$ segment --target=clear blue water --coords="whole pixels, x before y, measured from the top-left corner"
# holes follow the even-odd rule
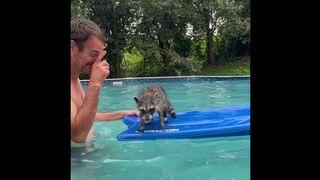
[[[92,149],[71,150],[71,180],[98,180],[102,179],[123,180],[189,180],[187,179],[196,180],[250,180],[250,136],[242,136],[211,138],[168,140],[130,141],[117,141],[116,136],[127,128],[120,120],[116,121],[102,122],[93,124],[96,136],[95,145]],[[231,106],[250,104],[250,79],[243,79],[241,80],[222,80],[190,82],[159,82],[166,90],[169,98],[177,112]],[[119,86],[105,85],[101,90],[98,111],[116,111],[126,109],[135,109],[135,103],[133,99],[141,88],[146,86],[150,83],[139,83]]]

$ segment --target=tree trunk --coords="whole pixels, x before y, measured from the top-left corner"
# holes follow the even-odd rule
[[[160,55],[161,55],[164,65],[164,72],[163,70],[164,74],[162,75],[168,75],[170,74],[169,63],[170,62],[169,51],[166,46],[165,43],[165,41],[164,43],[158,35],[159,45],[160,51]]]
[[[116,53],[115,56],[115,64],[116,68],[115,66],[116,73],[116,77],[119,78],[123,77],[122,68],[121,70],[121,65],[122,59],[120,54],[118,53]]]
[[[119,52],[114,52],[112,55],[112,60],[110,62],[110,66],[113,66],[113,72],[109,74],[111,74],[111,77],[115,77],[118,78],[122,77],[123,73],[122,74],[121,64],[122,60],[121,58],[121,54],[117,53]]]
[[[212,37],[213,37],[210,31],[212,30],[208,29],[207,32],[207,64],[212,65],[215,63],[214,60],[213,44],[213,40]]]
[[[212,27],[210,29],[210,26],[213,26],[213,24],[211,22],[212,15],[210,10],[208,9],[204,9],[203,13],[206,25],[206,29],[207,47],[206,46],[207,54],[207,64],[212,65],[214,64],[214,60],[213,43],[213,32]]]
[[[108,77],[114,77],[119,78],[123,76],[123,73],[121,68],[122,56],[120,52],[119,51],[120,48],[118,42],[114,40],[110,42],[109,41],[107,53],[111,55],[110,56],[111,58],[109,63],[110,67],[110,76]],[[111,30],[112,34],[109,34],[110,38],[110,39],[114,39],[118,40],[120,38],[118,38],[119,36],[117,32],[119,32],[119,31],[116,24],[116,20],[113,18],[111,18],[111,26],[110,28],[106,27],[107,31],[110,32]]]

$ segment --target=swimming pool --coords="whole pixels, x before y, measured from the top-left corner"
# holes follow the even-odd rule
[[[245,180],[250,179],[250,135],[245,136],[223,137],[192,139],[166,140],[136,141],[117,141],[116,136],[128,127],[120,121],[103,122],[95,123],[94,128],[96,136],[95,147],[90,150],[72,150],[71,157],[71,178],[74,180],[91,179],[89,180],[102,179],[135,179],[140,180],[161,179],[179,179],[184,180],[190,179],[194,180],[199,179],[224,179]],[[140,89],[152,83],[159,83],[164,87],[172,104],[177,112],[242,105],[250,104],[250,77],[171,77],[169,78],[134,78],[107,80],[101,91],[98,108],[99,111],[114,111],[126,109],[135,109],[135,103],[133,99],[137,94]],[[87,82],[83,80],[84,87],[86,88]]]

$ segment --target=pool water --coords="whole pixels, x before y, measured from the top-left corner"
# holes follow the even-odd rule
[[[128,127],[120,121],[99,122],[94,124],[94,129],[96,137],[94,148],[84,149],[71,149],[71,180],[98,180],[103,179],[122,180],[186,180],[190,179],[195,180],[228,180],[250,180],[250,135],[242,136],[189,139],[167,140],[129,141],[118,141],[116,136]],[[168,97],[176,111],[178,112],[242,105],[246,105],[250,103],[250,78],[245,79],[220,80],[178,81],[162,81],[158,83],[162,85],[167,92]],[[140,82],[114,86],[110,84],[105,84],[100,93],[98,111],[116,111],[126,109],[135,109],[135,102],[132,97],[136,96],[140,89],[150,84],[150,82]]]

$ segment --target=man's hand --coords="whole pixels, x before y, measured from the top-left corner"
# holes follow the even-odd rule
[[[110,73],[109,69],[109,65],[106,60],[102,60],[101,62],[102,56],[103,58],[106,53],[104,50],[102,54],[100,54],[100,55],[93,64],[92,66],[90,78],[90,84],[95,85],[101,87],[101,85],[104,81],[109,75]]]
[[[135,110],[126,110],[128,111],[124,111],[126,117],[127,116],[132,115],[136,116],[140,116],[140,115],[139,111]]]
[[[105,121],[116,120],[124,118],[126,116],[132,115],[135,116],[140,116],[139,111],[135,110],[124,110],[126,111],[110,112],[97,112],[95,118],[96,121]]]

